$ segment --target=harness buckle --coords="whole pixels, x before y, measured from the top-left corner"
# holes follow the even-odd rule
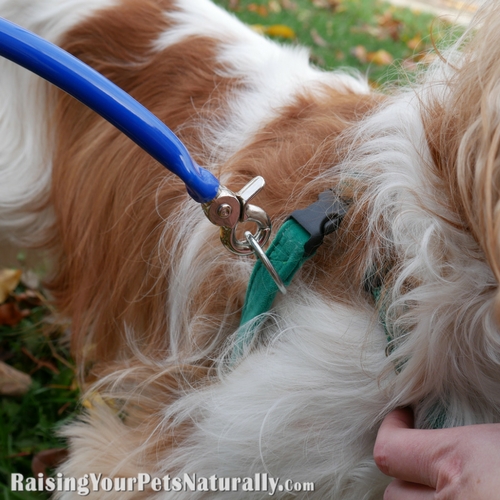
[[[304,252],[307,257],[313,255],[323,242],[324,236],[337,230],[348,209],[346,202],[341,199],[332,188],[319,194],[317,201],[303,209],[296,210],[290,214],[289,218],[293,219],[309,233],[310,238],[304,246]]]

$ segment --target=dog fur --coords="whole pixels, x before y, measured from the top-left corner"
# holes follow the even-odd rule
[[[48,248],[54,267],[47,283],[59,315],[71,321],[71,344],[90,409],[64,429],[71,455],[59,471],[75,478],[94,472],[110,477],[135,477],[138,473],[238,477],[266,472],[271,476],[315,483],[315,490],[299,498],[380,499],[389,480],[374,466],[373,444],[382,417],[397,406],[412,406],[418,427],[428,427],[439,418],[446,427],[500,421],[499,249],[500,141],[500,7],[492,3],[480,10],[470,29],[408,88],[377,95],[358,74],[320,71],[309,64],[305,48],[280,46],[258,35],[206,0],[0,0],[0,14],[55,42],[101,72],[140,101],[177,133],[197,162],[212,171],[226,185],[236,191],[257,174],[266,178],[266,188],[255,199],[278,228],[292,210],[308,206],[324,190],[332,187],[351,204],[344,221],[294,279],[287,295],[278,297],[260,329],[258,339],[235,365],[228,361],[254,260],[228,254],[220,244],[217,231],[187,194],[182,183],[101,118],[76,101],[11,63],[0,59],[0,235],[11,244]],[[91,493],[91,498],[228,498],[223,492]],[[367,276],[374,275],[383,282],[382,300],[377,303],[366,289]],[[231,492],[231,498],[268,498],[268,493]],[[383,322],[394,337],[389,357]]]

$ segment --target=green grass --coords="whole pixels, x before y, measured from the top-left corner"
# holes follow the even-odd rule
[[[31,311],[29,316],[23,319],[14,327],[0,326],[0,359],[23,372],[31,374],[33,382],[28,392],[22,397],[6,396],[0,398],[0,499],[42,499],[48,497],[42,493],[16,493],[10,491],[10,475],[15,472],[21,473],[26,477],[32,476],[31,463],[34,455],[43,450],[64,447],[64,443],[56,435],[57,429],[73,416],[77,405],[78,393],[75,382],[75,372],[68,351],[60,340],[60,332],[44,323],[44,318],[48,317],[49,309],[43,302],[35,301],[36,304],[20,301],[22,309]],[[20,284],[12,295],[18,297],[27,289]],[[10,298],[9,302],[14,302],[15,298]]]
[[[438,43],[444,28],[429,15],[417,15],[407,10],[394,8],[380,2],[367,0],[217,0],[219,4],[231,10],[246,23],[265,31],[272,26],[283,25],[293,30],[293,38],[276,37],[279,42],[310,46],[313,62],[323,68],[353,67],[368,75],[374,85],[394,80],[399,74],[394,65],[359,60],[364,51],[369,55],[382,50],[409,68],[432,47],[430,37],[431,27]],[[43,304],[29,306],[31,314],[14,327],[0,326],[0,359],[24,372],[32,374],[34,382],[28,393],[22,397],[0,397],[0,500],[15,499],[43,499],[47,497],[44,493],[14,493],[10,491],[10,473],[17,472],[31,477],[31,460],[41,450],[65,446],[56,435],[56,430],[76,413],[78,393],[74,380],[74,371],[66,348],[61,345],[59,332],[48,333],[43,322],[50,309]],[[417,45],[410,43],[420,38],[424,40]],[[20,287],[14,293],[21,293],[24,289]]]
[[[399,72],[394,65],[381,64],[371,61],[362,62],[356,55],[356,47],[363,47],[368,54],[383,50],[392,57],[396,64],[411,68],[421,59],[423,54],[432,49],[432,40],[439,45],[448,25],[428,14],[414,12],[407,9],[396,8],[384,2],[375,0],[215,0],[218,4],[237,15],[240,19],[249,25],[266,28],[275,25],[285,25],[292,29],[296,36],[292,39],[279,37],[274,37],[286,43],[299,43],[310,48],[313,62],[319,66],[328,69],[343,67],[355,68],[366,74],[375,85],[393,80],[398,77]]]

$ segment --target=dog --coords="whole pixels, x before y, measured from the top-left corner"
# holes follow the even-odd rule
[[[328,189],[347,207],[342,221],[292,279],[287,291],[254,321],[255,337],[236,360],[232,355],[254,259],[231,254],[221,246],[217,230],[187,193],[184,184],[103,119],[72,98],[16,65],[1,59],[0,164],[0,235],[11,244],[45,249],[52,260],[47,286],[60,319],[71,321],[71,346],[85,394],[82,416],[61,430],[69,445],[69,459],[58,469],[59,477],[149,478],[199,478],[197,491],[148,483],[142,488],[90,490],[90,498],[234,498],[267,498],[271,491],[247,482],[255,476],[280,479],[277,498],[340,499],[378,499],[390,480],[374,465],[373,448],[378,426],[390,409],[412,406],[418,428],[500,422],[500,249],[499,245],[500,105],[500,6],[484,5],[462,38],[419,75],[417,84],[387,93],[373,91],[362,76],[342,71],[326,72],[311,65],[305,48],[281,46],[259,35],[207,0],[0,0],[0,14],[64,48],[126,90],[177,133],[195,160],[236,191],[260,174],[267,184],[252,202],[267,210],[276,231],[293,211],[310,206]],[[78,494],[68,490],[57,495],[65,500]],[[234,482],[231,493],[224,491],[226,479]]]

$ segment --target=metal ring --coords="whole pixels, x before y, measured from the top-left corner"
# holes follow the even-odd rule
[[[286,287],[275,269],[265,253],[249,230],[244,233],[249,244],[252,248],[257,257],[259,258],[271,276],[277,286],[279,290],[283,295],[287,293]]]
[[[266,212],[259,208],[249,204],[245,205],[243,215],[240,222],[252,222],[256,224],[258,228],[254,236],[259,246],[262,247],[266,244],[270,236],[271,230],[271,222]],[[221,240],[224,246],[233,253],[240,255],[249,255],[256,252],[245,240],[240,241],[236,236],[237,224],[232,227],[221,227],[220,232]]]

